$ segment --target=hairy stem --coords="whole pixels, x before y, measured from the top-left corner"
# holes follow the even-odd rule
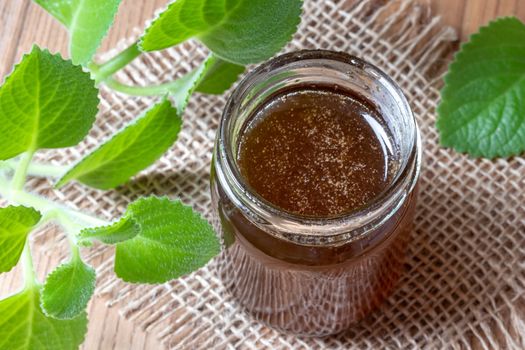
[[[35,274],[32,257],[31,255],[30,248],[29,237],[26,241],[22,255],[22,259],[24,279],[25,288],[29,289],[37,284],[36,274]]]
[[[181,77],[173,81],[157,85],[143,86],[131,86],[120,82],[112,78],[105,79],[105,84],[113,90],[134,96],[163,96],[169,94],[175,94],[179,91],[187,88],[186,84],[196,84],[193,80],[197,74],[203,70],[207,60],[200,66]]]
[[[8,182],[0,176],[0,195],[5,198],[11,201],[16,202],[22,205],[33,207],[42,212],[45,213],[52,210],[66,214],[87,226],[104,226],[109,224],[107,221],[61,205],[55,202],[40,196],[21,190],[11,190]]]
[[[68,215],[64,215],[64,213],[59,213],[58,217],[58,221],[63,228],[67,236],[69,243],[71,251],[72,256],[72,260],[79,259],[80,255],[79,248],[77,242],[78,242],[77,235],[81,230],[82,226],[70,219]]]
[[[180,81],[176,80],[171,82],[157,85],[147,86],[132,86],[124,84],[119,82],[111,78],[107,80],[106,79],[105,84],[112,89],[119,92],[134,96],[162,96],[167,94],[174,90],[178,89],[181,85]]]
[[[89,63],[88,67],[91,72],[93,77],[97,83],[97,84],[106,80],[115,73],[124,67],[136,58],[141,54],[141,52],[138,46],[138,42],[135,42],[127,48],[112,58],[108,61],[104,63],[99,65],[93,62]]]
[[[38,163],[31,162],[28,167],[27,171],[27,175],[39,177],[44,177],[59,178],[67,171],[68,167],[64,166]],[[20,161],[14,160],[8,160],[4,162],[5,166],[13,170],[16,170],[20,163]]]
[[[109,224],[104,220],[98,218],[73,209],[68,208],[45,198],[23,191],[19,191],[14,194],[14,199],[20,203],[24,205],[32,206],[42,211],[53,209],[65,214],[73,217],[80,221],[88,226],[101,226]]]
[[[30,250],[30,241],[28,236],[25,244],[21,259],[23,268],[24,282],[26,288],[30,288],[34,286],[38,283],[35,272],[32,257]],[[35,231],[57,217],[57,212],[53,210],[45,213],[40,220],[33,230]]]
[[[26,181],[28,169],[34,154],[34,151],[28,151],[22,155],[22,157],[16,168],[15,173],[12,180],[12,189],[15,191],[22,190]]]

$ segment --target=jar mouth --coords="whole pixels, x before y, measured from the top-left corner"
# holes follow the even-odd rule
[[[410,194],[419,176],[421,161],[421,141],[416,121],[412,113],[407,100],[399,86],[385,73],[375,66],[359,58],[346,53],[323,50],[305,50],[284,54],[274,58],[258,66],[244,77],[228,99],[219,125],[216,147],[215,169],[217,176],[230,200],[248,216],[262,229],[275,236],[298,243],[311,245],[326,244],[340,244],[358,239],[388,220],[404,202],[405,198]],[[247,105],[247,101],[259,96],[256,90],[267,84],[276,85],[278,89],[286,86],[285,81],[288,69],[329,69],[333,65],[337,66],[334,70],[344,79],[355,71],[363,71],[370,77],[379,81],[396,106],[406,119],[402,136],[406,144],[405,151],[392,179],[384,190],[359,209],[335,215],[322,217],[301,215],[283,210],[263,198],[247,184],[240,171],[234,149],[235,145],[234,134],[242,130],[238,125],[234,125],[235,119]],[[329,76],[325,82],[332,83]]]

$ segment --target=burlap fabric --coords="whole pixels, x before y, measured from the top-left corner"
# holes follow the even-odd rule
[[[438,102],[442,71],[450,58],[451,42],[455,40],[454,31],[441,25],[429,12],[428,8],[411,1],[359,1],[305,0],[302,24],[287,51],[308,48],[341,50],[364,58],[384,69],[405,91],[420,125],[424,142],[424,165],[420,186],[421,193],[413,238],[405,272],[399,287],[382,308],[345,333],[324,339],[302,338],[281,334],[254,321],[226,294],[215,270],[215,263],[185,278],[158,286],[128,285],[118,280],[112,271],[112,250],[98,246],[85,256],[96,265],[100,276],[96,292],[110,296],[111,305],[118,307],[123,315],[158,335],[167,347],[181,349],[317,349],[321,348],[396,349],[525,349],[525,197],[524,190],[525,159],[518,157],[508,160],[476,160],[439,147],[435,123],[435,109]],[[210,203],[208,184],[212,142],[226,97],[195,95],[184,116],[184,127],[179,140],[159,161],[125,186],[108,193],[73,184],[60,191],[49,190],[50,182],[34,179],[30,183],[35,189],[51,197],[110,219],[122,212],[130,200],[151,193],[178,196],[209,217]],[[193,42],[174,49],[142,56],[117,76],[129,84],[145,85],[173,79],[198,65],[207,53],[203,47]],[[39,156],[60,165],[77,159],[148,106],[153,100],[129,97],[104,90],[100,114],[96,125],[86,142],[73,149],[43,153]],[[38,234],[36,243],[45,247],[53,241]]]

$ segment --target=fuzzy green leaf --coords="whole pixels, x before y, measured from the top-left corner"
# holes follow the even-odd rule
[[[76,350],[83,341],[87,330],[87,316],[85,312],[71,320],[59,320],[45,316],[40,307],[40,297],[38,287],[26,289],[20,293],[0,301],[0,349],[25,350]]]
[[[525,151],[525,25],[516,18],[503,18],[492,22],[471,37],[470,41],[464,45],[456,56],[445,78],[445,86],[441,93],[441,102],[438,108],[438,116],[437,126],[440,132],[440,140],[443,145],[474,156],[481,156],[489,158],[516,155]]]
[[[203,43],[213,52],[225,60],[239,64],[255,63],[266,59],[274,55],[290,40],[300,21],[302,0],[239,0],[235,1],[217,0],[178,0],[173,3],[151,24],[142,38],[141,47],[147,51],[155,51],[176,45],[194,37],[198,39]]]
[[[218,59],[211,54],[199,67],[173,82],[168,91],[170,97],[174,100],[179,114],[182,115],[188,103],[191,96],[197,87],[199,83],[204,78],[206,70]]]
[[[221,94],[225,91],[230,88],[232,84],[236,82],[240,74],[244,72],[245,68],[244,66],[231,63],[225,61],[217,58],[206,70],[206,71],[200,82],[196,88],[195,91],[208,94]]]
[[[71,168],[59,181],[56,185],[59,187],[74,179],[93,187],[101,189],[110,189],[122,184],[138,172],[150,165],[160,157],[175,141],[181,128],[182,121],[177,112],[168,101],[164,100],[151,108],[146,113],[133,123],[122,130]]]
[[[88,73],[82,71],[81,67],[72,65],[74,64],[35,46],[30,54],[26,54],[0,89],[0,154],[0,160],[12,158],[26,151],[44,148],[61,148],[75,145],[86,136],[94,121],[99,100],[97,96],[98,92]]]
[[[4,208],[0,208],[0,273],[10,271],[18,262],[22,253],[27,237],[36,224],[40,221],[41,215],[36,209],[20,206],[9,206]]]
[[[105,82],[110,87],[121,92],[133,95],[143,96],[154,95],[168,95],[173,100],[179,114],[182,115],[193,92],[198,91],[208,93],[221,93],[235,82],[239,73],[240,69],[245,70],[242,66],[235,65],[224,61],[219,58],[214,54],[210,54],[198,67],[185,75],[171,82],[158,85],[145,87],[124,85],[112,79]]]
[[[241,72],[244,71],[244,67],[224,61],[219,58],[214,54],[210,54],[204,62],[197,68],[174,82],[168,92],[175,102],[178,112],[182,115],[187,105],[190,98],[194,91],[213,94],[213,93],[220,94],[228,88],[234,83]]]
[[[82,230],[79,235],[79,243],[89,245],[93,239],[106,244],[114,244],[128,240],[136,236],[140,231],[140,226],[133,220],[126,216],[111,225],[93,228],[87,228]]]
[[[48,275],[42,291],[42,309],[46,315],[58,319],[73,319],[86,310],[87,305],[93,294],[95,287],[96,275],[94,269],[85,264],[78,256],[71,261],[56,268],[52,273]]]
[[[128,282],[141,283],[162,283],[191,272],[203,266],[220,251],[220,245],[212,227],[207,221],[203,219],[189,207],[184,205],[179,201],[171,201],[167,198],[148,197],[140,199],[129,205],[126,216],[137,223],[140,227],[140,233],[132,239],[117,244],[115,259],[115,271],[117,276]]]
[[[84,64],[90,61],[112,24],[119,7],[121,0],[33,0],[36,2],[63,24],[68,30],[70,35],[69,50],[73,62],[77,64]]]

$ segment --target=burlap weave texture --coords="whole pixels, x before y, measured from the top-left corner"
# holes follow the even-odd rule
[[[440,349],[444,348],[525,349],[525,196],[524,191],[525,159],[518,157],[508,160],[476,160],[439,147],[435,123],[435,108],[438,102],[442,71],[450,58],[451,42],[456,39],[454,31],[441,25],[429,12],[428,8],[413,1],[365,1],[305,0],[303,21],[292,43],[287,46],[286,51],[308,48],[341,50],[362,57],[383,69],[402,87],[410,102],[422,132],[424,147],[424,165],[420,185],[420,199],[406,271],[398,288],[381,309],[344,334],[324,339],[302,338],[280,334],[249,318],[225,292],[215,270],[215,263],[187,277],[159,286],[128,286],[113,275],[110,249],[99,247],[86,255],[91,261],[105,260],[97,267],[100,277],[97,292],[111,296],[112,305],[149,331],[157,333],[167,347],[186,349],[316,349],[320,348],[393,349]],[[159,161],[125,186],[109,193],[89,189],[77,184],[69,185],[61,191],[47,190],[45,194],[110,219],[122,212],[129,201],[149,193],[178,196],[209,217],[210,203],[208,184],[212,144],[225,97],[195,95],[184,116],[184,127],[179,140]],[[147,85],[169,80],[192,69],[207,55],[206,49],[193,41],[173,49],[145,55],[118,74],[119,79],[130,84]],[[86,142],[73,149],[41,153],[40,157],[61,164],[77,159],[148,106],[152,99],[129,97],[104,90],[101,111],[96,125]],[[31,184],[38,191],[51,186],[45,181],[33,179]]]

